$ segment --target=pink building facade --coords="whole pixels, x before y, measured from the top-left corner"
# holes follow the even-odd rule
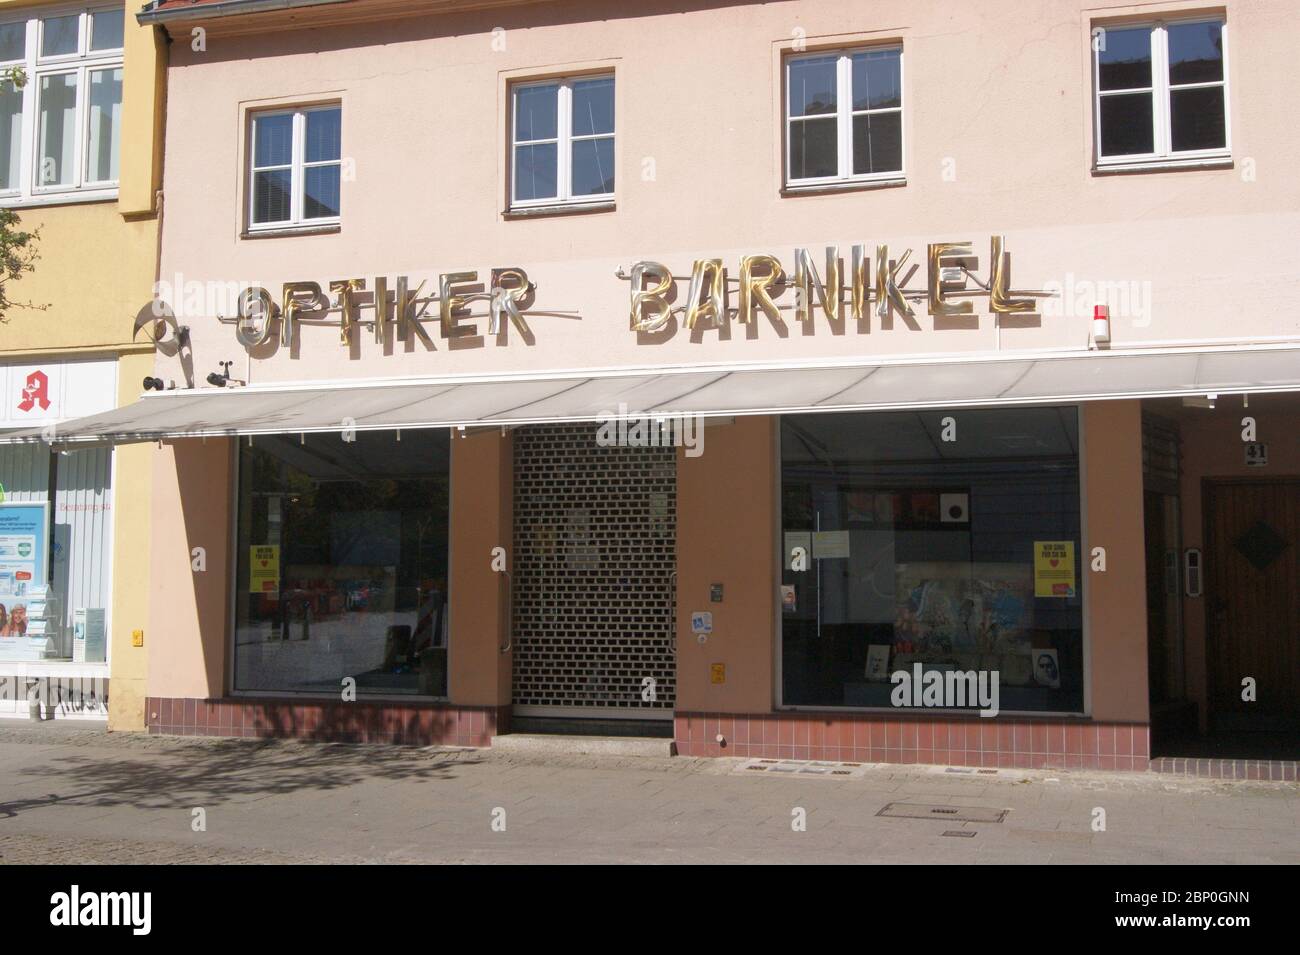
[[[586,730],[672,736],[679,754],[1013,767],[1172,768],[1293,778],[1299,711],[1300,325],[1293,308],[1297,274],[1279,251],[1300,225],[1300,186],[1287,171],[1298,135],[1286,118],[1293,2],[1039,4],[914,2],[619,5],[591,2],[414,5],[363,0],[296,6],[162,1],[139,16],[171,35],[160,278],[168,311],[150,390],[132,410],[86,420],[69,441],[156,441],[149,584],[153,609],[146,721],[150,731],[483,744],[506,732]]]

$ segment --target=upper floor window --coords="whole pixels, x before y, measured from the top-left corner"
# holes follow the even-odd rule
[[[903,174],[903,138],[902,47],[886,47],[792,57],[786,62],[786,185],[798,186],[896,180]]]
[[[113,9],[82,9],[20,19],[0,19],[0,69],[8,77],[0,81],[0,198],[9,203],[63,201],[69,198],[111,198],[117,190],[121,130],[124,10],[120,7]]]
[[[608,202],[614,200],[615,82],[611,75],[518,84],[512,90],[512,119],[511,208]]]
[[[340,215],[341,153],[341,106],[327,106],[253,113],[251,124],[249,203],[249,230],[277,229],[338,224]]]
[[[1204,19],[1135,26],[1099,27],[1093,31],[1097,160],[1099,165],[1140,162],[1164,162],[1227,157],[1229,149],[1226,78],[1226,25],[1222,19]]]

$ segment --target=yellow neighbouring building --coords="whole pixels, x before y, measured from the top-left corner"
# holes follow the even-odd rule
[[[151,296],[156,274],[161,213],[162,127],[166,50],[161,34],[136,22],[133,9],[120,4],[0,1],[0,70],[20,66],[25,83],[0,82],[0,204],[19,212],[22,230],[40,230],[35,271],[8,285],[8,296],[15,302],[0,325],[0,429],[45,427],[132,401],[153,365],[152,344],[142,335],[133,341],[134,317]],[[0,509],[0,717],[30,717],[34,689],[40,689],[43,717],[107,719],[112,730],[144,729],[148,594],[141,575],[148,562],[151,465],[149,444],[55,454],[44,444],[0,446],[0,478],[6,493]]]

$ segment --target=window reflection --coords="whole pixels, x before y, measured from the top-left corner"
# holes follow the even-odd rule
[[[393,432],[361,433],[350,443],[336,436],[262,437],[241,450],[238,579],[235,644],[235,689],[338,695],[345,677],[355,679],[358,698],[399,695],[445,697],[447,689],[448,436],[445,430],[404,432],[398,442]]]
[[[799,415],[782,418],[782,669],[784,705],[890,707],[891,672],[914,670],[998,671],[1002,711],[1082,711],[1083,658],[1077,413],[1073,407],[942,412]]]

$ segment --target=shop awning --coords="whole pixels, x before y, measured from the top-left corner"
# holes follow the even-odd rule
[[[1296,344],[1231,347],[934,357],[886,360],[879,359],[572,372],[505,376],[465,376],[302,385],[207,388],[147,394],[129,406],[59,424],[51,432],[34,429],[0,435],[0,443],[43,441],[69,445],[164,440],[190,437],[509,425],[603,419],[614,416],[735,415],[858,410],[915,409],[984,405],[1039,404],[1109,399],[1300,391],[1300,343]]]

